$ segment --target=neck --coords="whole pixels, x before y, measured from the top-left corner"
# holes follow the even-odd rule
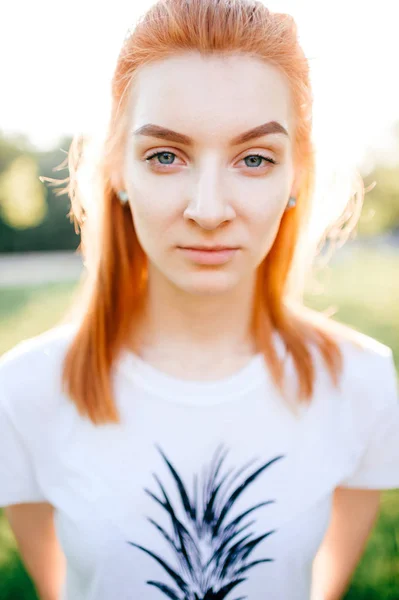
[[[142,312],[135,323],[134,346],[144,353],[155,352],[158,357],[182,357],[187,360],[209,356],[210,349],[212,360],[240,357],[253,355],[256,351],[251,330],[251,323],[255,278],[241,283],[241,285],[222,294],[194,294],[173,286],[169,281],[159,275],[150,272]]]

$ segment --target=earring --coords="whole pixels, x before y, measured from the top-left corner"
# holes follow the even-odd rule
[[[288,202],[287,205],[286,209],[288,209],[294,207],[296,204],[296,198],[294,197],[290,197]]]
[[[117,192],[119,198],[122,204],[124,204],[128,202],[128,195],[126,191],[122,190],[121,190]]]

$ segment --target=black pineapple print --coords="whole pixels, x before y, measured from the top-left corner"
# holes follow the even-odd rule
[[[232,506],[249,485],[264,471],[284,456],[277,456],[249,473],[242,475],[255,459],[236,471],[228,482],[232,469],[222,469],[227,452],[219,456],[224,446],[217,448],[207,474],[205,469],[202,474],[202,483],[199,487],[197,475],[194,476],[193,495],[191,499],[185,486],[174,467],[160,448],[156,446],[163,458],[179,491],[179,500],[183,508],[183,518],[179,519],[177,507],[172,505],[164,486],[156,474],[153,475],[160,488],[160,497],[146,488],[146,493],[163,507],[172,531],[168,532],[162,525],[147,517],[168,544],[175,559],[174,566],[149,549],[130,541],[128,543],[145,552],[160,564],[168,575],[168,582],[173,581],[173,588],[167,582],[148,580],[147,584],[156,587],[168,598],[175,600],[224,600],[236,586],[247,579],[246,573],[256,565],[275,560],[271,558],[251,560],[250,556],[259,543],[277,530],[272,530],[256,537],[250,530],[256,519],[248,520],[249,515],[262,506],[270,504],[275,500],[267,500],[249,508],[234,518],[229,519]],[[233,600],[245,600],[246,596],[241,596]]]

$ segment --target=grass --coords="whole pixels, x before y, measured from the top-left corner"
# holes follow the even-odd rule
[[[349,253],[342,253],[342,257],[336,260],[334,265],[318,275],[320,293],[306,295],[306,304],[320,310],[335,309],[334,318],[350,325],[354,328],[378,340],[392,348],[397,372],[399,369],[399,253],[356,249]],[[365,551],[357,567],[345,600],[399,600],[399,490],[385,490],[382,495],[382,504],[379,517],[370,537]],[[317,291],[317,286],[312,286]]]
[[[399,370],[399,255],[387,252],[359,249],[338,255],[333,265],[317,276],[318,286],[307,287],[306,304],[319,310],[331,308],[338,309],[333,317],[388,345],[393,349],[396,366]],[[381,512],[370,537],[365,551],[357,567],[345,600],[399,600],[399,490],[383,491]],[[21,340],[39,333],[53,326],[62,316],[69,305],[75,291],[75,285],[71,283],[26,287],[1,288],[0,303],[0,326],[2,333],[0,341],[1,354]],[[19,557],[13,536],[4,516],[0,510],[0,600],[36,600],[34,589]]]

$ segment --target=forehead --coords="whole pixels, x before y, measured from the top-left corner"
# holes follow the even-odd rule
[[[135,129],[146,123],[154,123],[186,132],[199,140],[204,136],[221,135],[226,131],[226,136],[231,137],[233,131],[239,132],[254,125],[272,120],[279,121],[290,133],[293,119],[289,86],[284,76],[276,67],[257,58],[244,55],[221,55],[203,56],[196,52],[175,56],[143,66],[138,71],[133,90],[129,117],[131,128]]]

